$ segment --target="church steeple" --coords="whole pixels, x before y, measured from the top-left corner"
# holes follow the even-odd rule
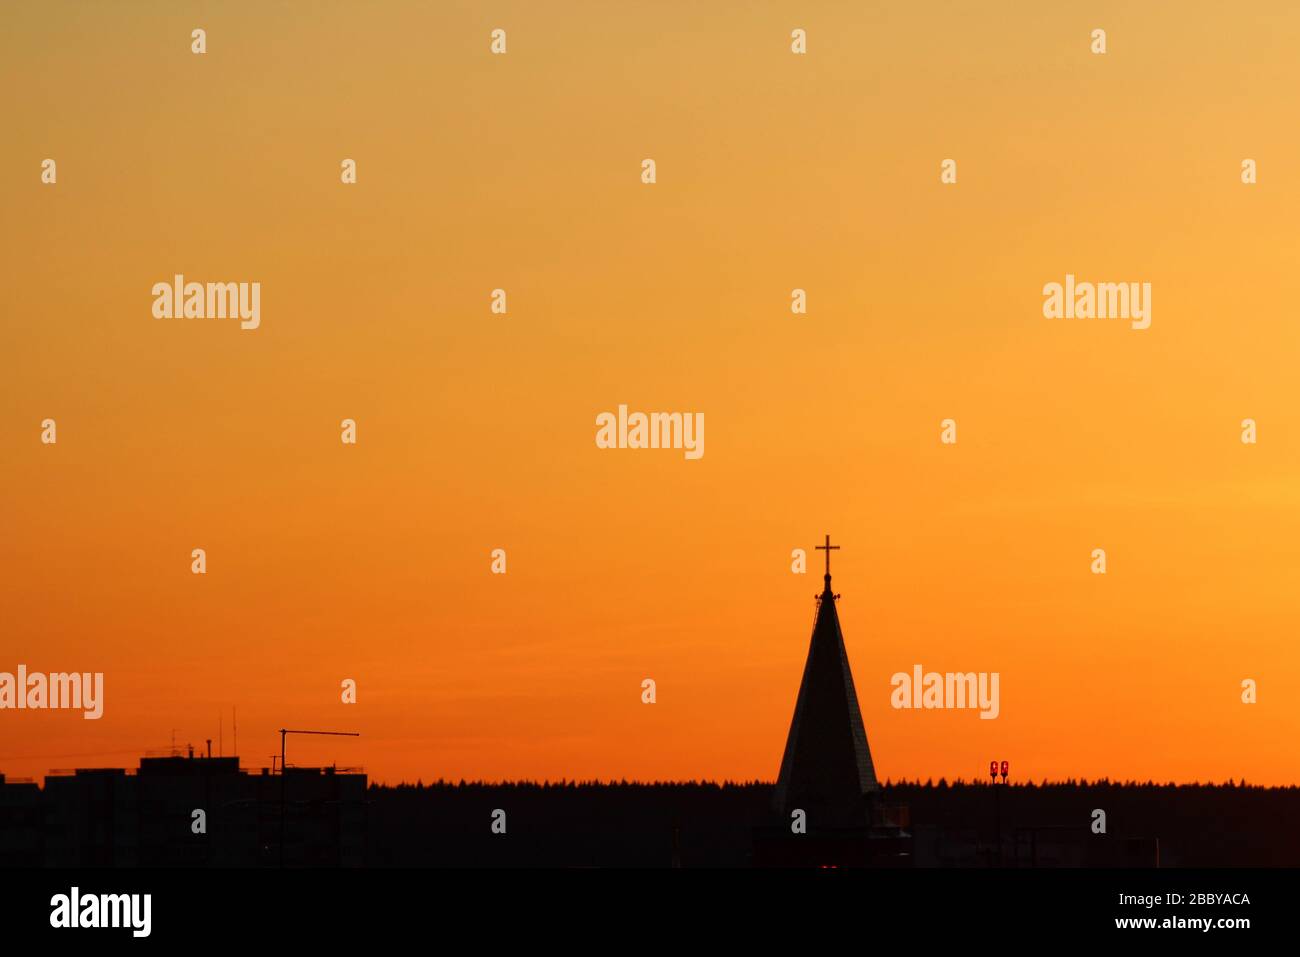
[[[827,535],[825,545],[816,548],[827,552],[823,594],[818,599],[818,611],[777,783],[775,801],[778,809],[784,816],[797,807],[807,812],[809,828],[864,826],[868,820],[865,796],[878,787],[836,608],[836,596],[831,589],[830,550],[837,550]]]

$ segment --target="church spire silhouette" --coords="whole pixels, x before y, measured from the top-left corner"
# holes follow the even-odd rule
[[[825,545],[816,548],[826,551],[826,571],[807,658],[778,778],[775,796],[776,807],[786,818],[795,808],[806,811],[809,828],[856,827],[868,823],[867,795],[879,789],[836,608],[836,598],[831,586],[830,552],[837,549],[826,535]]]

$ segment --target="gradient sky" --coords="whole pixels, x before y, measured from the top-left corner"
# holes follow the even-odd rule
[[[0,670],[104,671],[107,701],[98,723],[71,712],[0,712],[0,772],[38,777],[51,767],[133,764],[142,750],[218,737],[218,717],[237,707],[243,763],[268,764],[281,726],[359,730],[362,738],[293,741],[291,761],[363,766],[378,781],[448,778],[775,778],[807,649],[824,533],[838,542],[833,579],[872,753],[881,778],[981,777],[990,758],[1010,759],[1013,779],[1081,777],[1296,783],[1300,729],[1300,423],[1298,9],[1293,4],[787,3],[20,3],[0,10],[0,313]],[[1153,283],[1152,328],[1043,319],[1041,287],[1065,276]],[[1001,672],[1001,716],[891,709],[889,676],[920,663],[928,669]],[[179,272],[198,281],[261,281],[262,326],[152,318],[150,286]],[[599,450],[594,416],[617,407],[706,413],[706,455]],[[790,574],[791,549],[815,553],[808,575]],[[509,316],[488,313],[494,287],[509,291]],[[790,315],[792,288],[808,290],[809,315]],[[508,55],[488,53],[492,28],[508,30]],[[342,418],[358,420],[359,445],[339,443]],[[789,53],[792,28],[808,30],[809,54]],[[1108,54],[1089,54],[1092,28],[1108,30]],[[958,185],[939,184],[942,159],[958,160]],[[491,549],[507,549],[508,574],[489,574]],[[43,418],[58,420],[58,445],[39,444]],[[344,157],[358,161],[358,185],[339,184]],[[208,575],[189,573],[194,547],[208,550]],[[1242,418],[1259,422],[1259,444],[1240,443]],[[58,185],[40,184],[43,158],[58,160]],[[945,417],[958,420],[958,445],[938,442]],[[1258,681],[1259,704],[1240,703],[1241,679]],[[1108,550],[1108,575],[1089,573],[1095,547]],[[639,183],[643,158],[658,161],[658,184]],[[1245,157],[1259,162],[1259,184],[1240,184]],[[658,681],[658,703],[640,703],[642,678]],[[342,679],[358,681],[358,704],[340,703]],[[207,29],[208,53],[189,52],[194,27]]]

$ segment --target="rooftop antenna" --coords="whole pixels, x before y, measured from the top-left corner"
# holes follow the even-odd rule
[[[219,712],[219,755],[223,755],[223,726],[222,717]]]
[[[360,736],[359,732],[346,732],[311,730],[297,730],[281,728],[279,731],[282,745],[280,759],[281,793],[280,850],[280,865],[282,869],[284,862],[286,789],[286,738],[288,734],[322,735],[333,736]]]
[[[232,705],[232,721],[234,741],[233,748],[235,758],[238,756],[237,739],[237,713],[236,708]]]
[[[207,749],[207,758],[210,760],[212,756],[211,753],[211,739],[206,739]]]

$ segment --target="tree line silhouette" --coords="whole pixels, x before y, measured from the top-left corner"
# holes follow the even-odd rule
[[[443,864],[450,866],[745,866],[751,860],[753,829],[783,823],[774,816],[772,782],[607,782],[583,781],[486,783],[440,781],[369,787],[369,864],[380,866]],[[908,807],[912,831],[920,842],[930,835],[949,835],[987,844],[994,843],[994,798],[999,799],[998,825],[1008,841],[1018,830],[1066,831],[1078,843],[1146,839],[1158,841],[1160,866],[1295,866],[1300,860],[1300,787],[1264,787],[1235,782],[1196,784],[1074,779],[994,785],[978,780],[884,781],[877,799],[883,804]],[[1105,811],[1106,834],[1091,832],[1095,809]],[[505,834],[492,832],[493,811],[505,811]]]

